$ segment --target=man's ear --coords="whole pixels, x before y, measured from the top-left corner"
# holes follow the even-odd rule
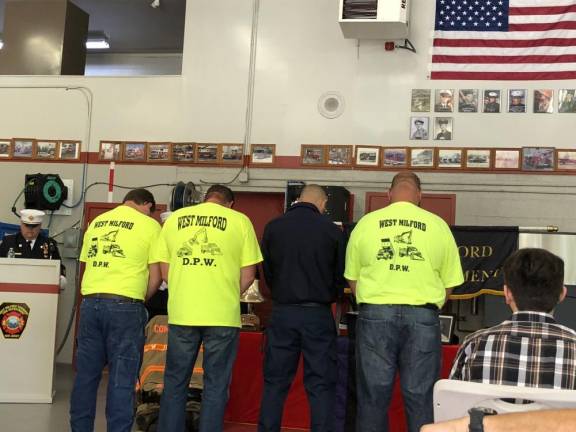
[[[567,290],[566,286],[563,286],[562,291],[560,294],[559,298],[558,303],[561,303],[565,298],[567,294]]]
[[[506,284],[504,284],[503,289],[505,300],[506,304],[509,305],[513,302],[514,302],[514,299],[512,294]]]

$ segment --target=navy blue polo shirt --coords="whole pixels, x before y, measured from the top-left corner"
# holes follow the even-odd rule
[[[312,302],[329,304],[335,301],[341,294],[345,284],[344,277],[345,243],[342,231],[311,203],[297,203],[288,209],[284,215],[273,220],[266,225],[262,240],[261,248],[264,259],[263,265],[266,282],[272,294],[272,298],[277,304],[294,304]]]

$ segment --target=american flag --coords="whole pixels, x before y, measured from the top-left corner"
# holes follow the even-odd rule
[[[576,78],[576,0],[436,0],[435,27],[433,49],[431,79],[510,80],[555,80]]]

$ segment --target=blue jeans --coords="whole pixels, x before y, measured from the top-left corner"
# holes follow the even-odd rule
[[[158,430],[164,432],[185,432],[185,415],[188,389],[190,380],[200,345],[204,344],[203,362],[204,376],[204,385],[200,417],[200,432],[219,432],[223,430],[224,413],[228,398],[228,388],[231,378],[233,365],[236,357],[239,337],[239,328],[232,327],[192,326],[183,326],[169,324],[168,345],[166,365],[164,377],[164,388],[161,399],[160,414]]]
[[[397,370],[400,375],[400,380],[409,432],[418,432],[423,424],[433,423],[433,387],[440,374],[441,360],[441,339],[438,312],[427,308],[405,306],[361,304],[357,324],[356,356],[357,366],[357,395],[358,399],[357,430],[364,432],[388,432],[388,412]]]
[[[274,304],[270,324],[266,330],[266,348],[264,366],[264,389],[261,402],[258,430],[262,432],[279,432],[286,398],[298,367],[301,353],[304,359],[304,382],[310,406],[312,432],[334,432],[334,410],[337,372],[336,331],[334,319],[329,305],[317,307],[292,305],[278,305]]]
[[[94,428],[97,392],[104,367],[108,364],[109,378],[106,408],[107,428],[108,432],[131,432],[134,415],[135,397],[135,388],[140,368],[145,337],[144,330],[147,319],[147,314],[143,304],[109,299],[84,298],[81,303],[76,363],[77,371],[71,396],[70,411],[70,424],[73,432],[92,432]]]

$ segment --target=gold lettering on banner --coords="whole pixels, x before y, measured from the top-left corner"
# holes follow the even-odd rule
[[[484,258],[492,256],[494,252],[493,247],[488,245],[482,246],[471,245],[469,246],[462,245],[458,247],[459,254],[461,258]]]
[[[479,282],[483,283],[490,279],[497,279],[500,273],[500,269],[486,270],[474,269],[472,270],[468,270],[464,271],[465,282]]]

